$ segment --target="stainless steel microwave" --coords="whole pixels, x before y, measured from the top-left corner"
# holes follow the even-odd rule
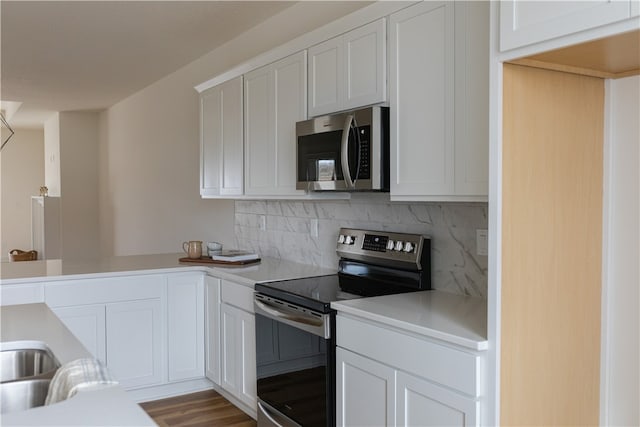
[[[297,189],[311,191],[389,191],[389,107],[374,106],[362,109],[314,118],[296,123],[297,147]]]

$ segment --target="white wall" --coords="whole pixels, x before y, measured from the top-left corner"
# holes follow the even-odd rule
[[[115,105],[100,116],[99,177],[101,250],[104,254],[127,255],[131,254],[180,252],[183,240],[217,240],[228,246],[234,244],[234,201],[202,200],[199,195],[199,124],[198,95],[193,87],[257,55],[284,43],[293,38],[362,6],[364,4],[332,2],[304,2],[293,6],[190,64]]]
[[[46,185],[50,196],[60,196],[60,140],[59,117],[59,113],[54,113],[44,124],[44,185]]]
[[[98,168],[98,114],[89,112],[60,112],[59,116],[60,176],[62,257],[70,259],[89,258],[99,255],[100,246],[99,241]]]
[[[1,202],[0,225],[1,235],[0,252],[2,261],[8,260],[8,252],[13,249],[31,250],[31,196],[39,195],[39,187],[44,185],[44,132],[40,130],[15,129],[15,134],[0,153],[0,186]]]
[[[640,87],[640,76],[607,81],[607,131],[608,158],[605,162],[605,169],[608,182],[605,182],[604,267],[604,292],[603,379],[602,424],[614,426],[636,426],[640,425],[640,250]]]

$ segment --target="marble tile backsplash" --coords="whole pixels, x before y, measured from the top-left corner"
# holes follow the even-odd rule
[[[476,229],[487,229],[487,203],[413,203],[389,202],[388,195],[354,195],[349,201],[255,201],[239,200],[235,202],[235,233],[238,247],[259,252],[261,255],[337,269],[338,260],[335,251],[339,228],[345,227],[424,234],[431,237],[432,253],[432,288],[460,294],[487,297],[487,257],[476,255]]]

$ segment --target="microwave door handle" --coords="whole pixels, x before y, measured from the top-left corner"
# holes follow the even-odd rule
[[[341,164],[344,178],[347,189],[351,189],[355,186],[353,181],[351,175],[349,168],[349,159],[348,152],[349,138],[352,122],[353,124],[353,115],[350,114],[346,116],[344,125],[343,129],[341,147]]]

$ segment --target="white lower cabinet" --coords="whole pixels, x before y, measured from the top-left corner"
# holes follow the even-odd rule
[[[167,320],[168,342],[168,378],[170,382],[203,377],[205,367],[204,332],[205,328],[204,301],[204,287],[202,274],[183,274],[179,275],[169,275],[167,283]]]
[[[255,323],[254,314],[246,312],[226,303],[221,303],[221,386],[241,401],[252,408],[256,408],[256,372]]]
[[[124,388],[135,388],[162,383],[163,372],[161,304],[159,297],[154,299],[104,304],[92,304],[52,308],[53,311],[93,356],[107,364],[110,371]]]
[[[161,383],[163,378],[162,348],[161,305],[160,298],[155,299],[106,304],[106,339],[107,345],[106,362],[111,372],[124,388],[134,388]]]
[[[480,422],[480,406],[482,385],[480,381],[481,356],[475,352],[436,343],[413,334],[351,317],[344,317],[339,314],[337,320],[336,382],[337,386],[337,426],[456,426],[463,427],[478,426]]]
[[[421,378],[397,370],[395,387],[396,401],[396,421],[395,425],[404,427],[415,426],[475,426],[479,424],[477,417],[479,410],[479,405],[478,401],[453,392]]]
[[[69,307],[52,308],[54,312],[74,335],[94,357],[105,363],[106,363],[106,329],[105,304],[96,304],[94,305],[88,305]]]
[[[209,276],[205,276],[205,333],[206,345],[205,350],[206,366],[205,373],[207,378],[219,385],[220,383],[220,279]]]
[[[45,302],[88,350],[97,358],[105,362],[113,375],[125,389],[134,389],[151,386],[159,385],[166,381],[166,300],[166,275],[140,275],[134,276],[71,280],[52,282],[45,285]]]
[[[337,426],[394,426],[395,409],[394,400],[394,384],[395,370],[389,367],[341,348],[337,348],[336,354],[337,378]]]

